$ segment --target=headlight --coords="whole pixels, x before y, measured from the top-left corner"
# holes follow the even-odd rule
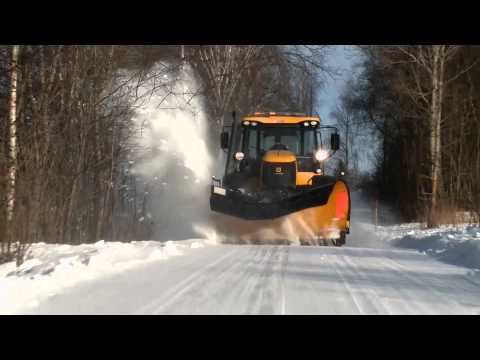
[[[312,120],[311,125],[314,126],[318,125],[318,122],[317,121],[313,121]]]
[[[249,121],[245,121],[244,120],[243,125],[248,126],[250,125],[250,122]]]
[[[319,162],[325,161],[329,156],[329,154],[327,150],[321,149],[316,152],[315,157]]]
[[[311,125],[307,122],[305,122],[304,125],[305,127],[309,127]]]
[[[235,155],[235,159],[238,161],[242,161],[245,157],[244,153],[240,152],[237,152]]]

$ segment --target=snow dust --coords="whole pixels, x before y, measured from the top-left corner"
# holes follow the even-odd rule
[[[140,180],[140,184],[148,199],[146,206],[148,212],[147,216],[153,227],[153,239],[172,239],[176,240],[187,239],[204,234],[198,234],[197,227],[207,228],[208,220],[210,187],[213,174],[214,162],[208,147],[209,142],[208,121],[202,96],[199,92],[200,86],[191,68],[185,65],[177,78],[171,80],[172,74],[166,74],[159,79],[165,84],[158,84],[159,80],[157,76],[141,87],[140,92],[148,95],[148,100],[136,111],[135,120],[138,130],[136,141],[140,149],[131,170]]]

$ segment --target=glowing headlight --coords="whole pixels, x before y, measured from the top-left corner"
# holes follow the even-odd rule
[[[317,174],[321,175],[322,174],[322,170],[321,169],[317,169],[316,172]]]
[[[326,160],[329,156],[329,154],[327,150],[321,149],[316,152],[315,156],[316,160],[321,162]]]
[[[317,121],[313,121],[310,123],[313,127],[314,126],[318,125],[318,122]]]
[[[250,122],[248,121],[246,121],[242,123],[246,126],[249,126],[250,124]]]
[[[253,126],[254,127],[258,125],[257,123],[253,122],[252,121],[251,126]]]
[[[244,153],[240,152],[237,152],[235,155],[235,159],[238,161],[242,161],[245,157]]]
[[[305,127],[309,127],[311,125],[307,122],[305,122],[304,125]]]

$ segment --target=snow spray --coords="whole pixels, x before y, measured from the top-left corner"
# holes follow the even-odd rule
[[[136,143],[140,149],[136,160],[132,167],[132,173],[139,178],[148,197],[147,207],[148,211],[146,221],[152,222],[154,239],[163,241],[188,239],[199,235],[196,228],[208,229],[209,200],[213,161],[208,149],[207,117],[202,96],[198,94],[199,85],[191,68],[185,64],[178,77],[173,82],[168,73],[158,78],[158,75],[143,85],[140,90],[144,94],[151,92],[147,100],[137,109],[134,119],[137,130]]]

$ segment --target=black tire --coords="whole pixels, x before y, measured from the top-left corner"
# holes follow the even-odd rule
[[[346,243],[346,232],[341,232],[340,238],[336,239],[335,244],[336,247],[341,247],[345,245]]]

